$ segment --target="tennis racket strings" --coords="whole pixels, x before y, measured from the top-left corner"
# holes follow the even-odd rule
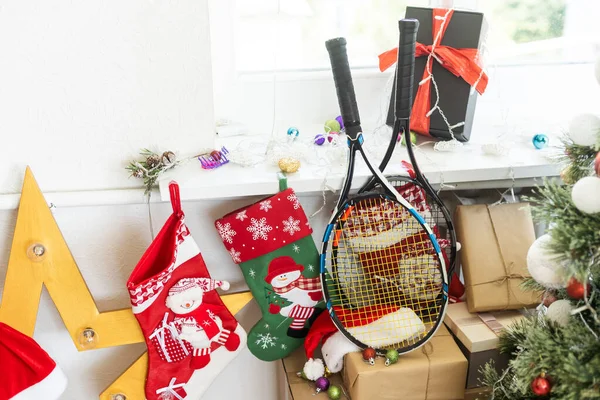
[[[348,204],[332,230],[331,252],[326,265],[331,276],[326,282],[329,299],[342,323],[361,342],[375,348],[387,348],[410,347],[420,342],[437,322],[443,306],[443,277],[438,253],[428,233],[420,222],[407,208],[385,196],[374,195]],[[365,316],[350,312],[350,310],[365,310]],[[365,319],[370,319],[379,323],[364,325]],[[345,310],[347,315],[343,321],[340,316]],[[360,333],[355,332],[360,326]]]

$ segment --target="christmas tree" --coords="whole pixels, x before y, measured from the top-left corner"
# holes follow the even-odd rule
[[[600,399],[600,118],[589,113],[577,117],[569,124],[568,137],[563,140],[564,154],[560,160],[566,164],[561,176],[565,185],[548,182],[530,199],[536,219],[549,225],[547,234],[537,239],[529,251],[527,259],[528,268],[534,280],[526,282],[530,290],[544,290],[543,303],[537,308],[537,315],[523,320],[500,336],[500,351],[510,354],[511,360],[506,370],[497,372],[490,363],[483,370],[485,384],[493,389],[493,400],[544,399],[578,400],[583,399]],[[600,62],[596,73],[600,76]]]
[[[290,301],[289,301],[275,292],[272,288],[268,287],[265,287],[264,292],[265,290],[265,296],[269,305],[275,305],[280,307],[281,308],[288,306],[292,304],[294,304]]]

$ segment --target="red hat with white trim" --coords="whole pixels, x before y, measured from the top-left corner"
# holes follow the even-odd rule
[[[288,256],[282,256],[274,259],[270,262],[268,269],[268,273],[265,278],[265,282],[270,283],[276,276],[287,273],[297,271],[303,272],[304,268],[302,265],[296,263],[292,257]]]
[[[57,400],[67,387],[67,378],[51,357],[38,345],[36,341],[5,324],[0,322],[0,375],[2,379],[0,386],[0,399],[17,400]]]

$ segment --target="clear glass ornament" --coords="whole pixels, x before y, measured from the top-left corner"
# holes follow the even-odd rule
[[[111,400],[127,400],[127,396],[121,393],[119,393],[111,396]]]

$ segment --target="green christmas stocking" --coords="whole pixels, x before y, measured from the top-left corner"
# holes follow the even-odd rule
[[[324,308],[324,304],[319,276],[318,252],[311,235],[312,231],[307,218],[293,190],[285,189],[277,194],[247,207],[235,211],[216,221],[215,225],[227,250],[235,263],[241,267],[246,281],[263,314],[262,318],[248,334],[248,348],[258,358],[265,361],[270,361],[284,358],[302,344],[310,326]]]

